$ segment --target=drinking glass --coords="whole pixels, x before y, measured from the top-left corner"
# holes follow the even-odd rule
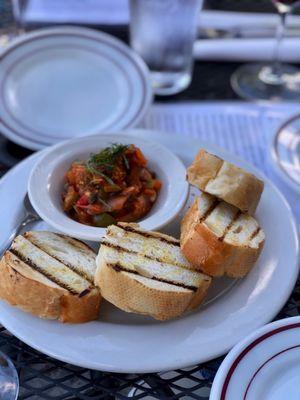
[[[300,100],[300,68],[290,65],[281,63],[279,57],[279,51],[281,42],[284,36],[286,25],[286,18],[296,6],[300,4],[300,0],[271,0],[278,12],[280,18],[280,22],[277,27],[276,32],[276,42],[273,54],[273,61],[268,64],[247,64],[241,67],[232,75],[231,82],[233,88],[240,97],[251,100]]]
[[[19,388],[19,384],[18,375],[16,370],[13,364],[7,356],[0,352],[0,400],[16,400],[18,396]]]
[[[199,13],[203,0],[129,0],[130,8],[130,40],[132,48],[141,56],[150,68],[153,89],[156,94],[163,95],[169,95],[177,93],[188,87],[191,81],[193,62],[193,57],[192,53],[197,27],[197,21]]]

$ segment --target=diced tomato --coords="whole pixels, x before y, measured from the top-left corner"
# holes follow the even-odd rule
[[[157,196],[157,192],[153,189],[144,189],[144,192],[143,193],[149,198],[152,203],[155,202]]]
[[[128,200],[128,196],[125,196],[121,195],[112,198],[107,201],[110,207],[111,207],[111,211],[118,211],[122,210],[127,200]]]
[[[69,171],[68,172],[66,177],[69,183],[76,186],[81,186],[86,185],[89,181],[91,177],[91,174],[89,173],[84,165],[76,163],[73,163]]]
[[[97,204],[91,204],[86,207],[87,214],[88,213],[90,215],[97,215],[106,211],[108,210],[105,210],[103,205]]]
[[[120,221],[127,222],[133,222],[143,217],[150,209],[152,205],[148,197],[144,196],[145,195],[140,195],[133,201],[132,206],[132,211],[126,214],[119,218]]]
[[[139,188],[143,187],[142,186],[140,179],[140,168],[138,167],[133,167],[130,172],[130,174],[128,178],[128,182],[129,186],[135,186]]]
[[[132,158],[134,162],[138,165],[142,166],[146,166],[147,165],[147,161],[143,154],[139,148],[137,148],[136,147],[135,152]]]
[[[140,179],[144,181],[150,181],[152,180],[152,176],[148,169],[146,168],[141,168],[140,171]]]
[[[100,185],[104,183],[105,181],[105,179],[103,177],[94,175],[91,181],[91,184],[96,185]]]
[[[125,177],[126,177],[127,173],[124,167],[120,165],[116,165],[113,170],[112,175],[111,177],[114,182],[119,182],[117,183],[124,181]]]
[[[86,224],[90,224],[91,220],[91,216],[87,214],[84,210],[81,210],[77,208],[76,211],[77,220],[81,223]]]
[[[85,194],[83,194],[76,203],[76,204],[78,207],[83,206],[87,206],[89,203],[89,197]]]
[[[73,186],[69,186],[66,193],[64,197],[63,204],[64,211],[68,212],[69,211],[70,211],[78,198],[79,195],[78,194],[75,190]]]
[[[105,186],[104,184],[103,190],[104,188],[104,192],[108,193],[119,192],[121,189],[119,185],[113,184],[106,184]]]
[[[134,185],[136,186],[130,186],[124,189],[122,192],[123,195],[130,196],[138,194],[140,190],[138,186]]]
[[[162,185],[161,181],[156,179],[154,182],[153,187],[153,188],[158,191],[159,190],[160,190]]]
[[[71,185],[75,185],[76,184],[75,180],[75,176],[72,170],[71,168],[70,171],[69,169],[65,176],[66,181]]]
[[[88,162],[73,162],[65,176],[66,181],[65,190],[62,197],[64,210],[74,219],[85,224],[99,226],[103,226],[110,221],[124,221],[133,222],[140,219],[148,213],[156,199],[162,184],[147,167],[147,161],[141,150],[133,145],[129,145],[124,152],[119,154],[111,160],[111,164],[102,164],[95,162],[95,166],[90,164],[91,160]]]

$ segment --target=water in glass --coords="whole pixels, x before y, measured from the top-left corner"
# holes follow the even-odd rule
[[[193,63],[192,50],[196,32],[198,14],[203,0],[130,0],[131,21],[130,26],[131,45],[135,51],[139,53],[148,65],[151,71],[151,75],[153,87],[156,94],[173,94],[182,91],[190,84]]]

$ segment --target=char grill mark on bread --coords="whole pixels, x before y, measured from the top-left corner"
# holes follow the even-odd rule
[[[243,231],[244,233],[243,237],[248,234],[245,238],[244,242],[248,242],[251,246],[251,239],[257,235],[261,229],[255,219],[248,214],[245,214],[235,207],[221,201],[215,202],[213,197],[203,192],[200,195],[195,201],[198,205],[199,215],[196,223],[202,223],[215,233],[220,241],[225,240],[239,242],[239,236]],[[209,214],[201,206],[201,203],[205,203],[205,207],[209,210]],[[247,222],[247,226],[242,224]],[[212,206],[208,206],[210,202]],[[201,207],[203,212],[201,214]]]
[[[24,237],[30,241],[34,245],[52,257],[61,262],[80,275],[85,278],[91,283],[93,283],[96,266],[95,263],[95,254],[91,248],[79,240],[69,237],[51,232],[41,231],[31,231],[24,234]]]
[[[75,323],[81,323],[91,321],[98,318],[101,299],[100,291],[84,277],[95,268],[95,261],[96,255],[84,244],[51,232],[28,232],[22,236],[16,237],[10,249],[5,253],[0,261],[0,298],[12,305],[39,317],[47,319],[57,319],[64,322]],[[71,268],[69,264],[73,257],[76,267]],[[65,259],[69,261],[64,263],[57,258]],[[86,264],[82,258],[86,253]],[[73,271],[80,266],[79,273]]]
[[[10,251],[25,263],[65,289],[74,294],[80,294],[86,291],[90,288],[90,284],[82,277],[69,268],[69,267],[50,255],[45,251],[36,246],[29,240],[22,236],[18,236],[13,243]]]
[[[213,197],[205,193],[201,192],[199,198],[196,198],[194,202],[186,214],[182,222],[181,229],[181,247],[184,255],[194,266],[194,267],[211,276],[220,276],[224,274],[233,277],[242,277],[248,273],[257,259],[262,249],[265,237],[263,231],[259,226],[256,220],[247,213],[243,213],[237,208],[227,203],[223,202],[218,203],[206,218],[206,212],[214,203]]]
[[[204,222],[214,210],[218,205],[220,202],[221,201],[216,198],[213,198],[211,204],[200,218],[199,222]]]
[[[85,293],[86,288],[81,292],[79,292],[75,290],[71,287],[58,279],[54,276],[49,273],[44,269],[40,268],[38,265],[28,258],[24,257],[19,251],[12,249],[10,251],[16,258],[15,262],[17,262],[21,261],[27,265],[34,270],[43,275],[51,281],[56,284],[60,287],[66,290],[75,295],[80,295],[84,293]],[[87,292],[88,293],[89,289]]]
[[[138,234],[147,238],[154,238],[160,241],[177,246],[180,246],[180,241],[174,238],[164,234],[156,232],[146,231],[139,229],[137,224],[122,223],[118,223],[118,227],[123,229],[124,231]],[[109,229],[113,227],[115,226],[111,226]]]
[[[133,251],[120,246],[109,242],[109,241],[102,240],[101,242],[101,246],[105,246],[118,251],[118,252],[129,253],[138,255],[139,254],[137,251]],[[158,257],[154,257],[146,255],[143,255],[143,257],[150,260],[159,262],[161,261]]]
[[[251,235],[249,239],[251,241],[257,236],[258,236],[261,230],[262,229],[258,226],[256,229]]]
[[[181,283],[177,283],[170,280],[160,278],[153,276],[150,277],[152,278],[147,278],[157,281],[180,287],[191,290],[195,292],[197,289],[197,287]],[[144,275],[139,275],[139,271],[132,270],[127,268],[120,263],[114,263],[116,264],[108,263],[107,262],[107,266],[114,269],[117,272],[126,272],[130,274],[138,275],[138,276],[142,276]]]
[[[103,297],[107,300],[125,311],[148,315],[160,320],[164,320],[181,316],[185,311],[194,309],[201,304],[211,283],[211,278],[203,273],[194,270],[182,254],[177,240],[157,232],[147,232],[144,236],[144,231],[133,224],[126,224],[120,223],[116,226],[110,226],[107,230],[106,236],[102,241],[97,260],[97,268],[95,276],[95,284],[99,286]]]
[[[222,235],[219,239],[221,241],[223,241],[225,238],[227,234],[231,229],[231,228],[235,222],[239,217],[241,213],[241,212],[239,209],[237,212],[232,219],[232,220],[226,227]]]
[[[238,208],[243,212],[254,213],[260,199],[264,186],[263,182],[252,174],[243,169],[236,166],[214,155],[209,153],[202,148],[196,156],[193,162],[187,171],[187,178],[189,182],[201,190],[218,198]]]
[[[119,223],[119,224],[108,227],[106,236],[101,241],[108,244],[117,246],[123,249],[130,249],[131,252],[142,253],[145,257],[187,268],[188,264],[186,259],[183,255],[180,248],[180,241],[167,235],[155,232],[146,232],[136,227],[136,224],[128,225],[130,224]]]
[[[191,288],[191,290],[195,290],[201,283],[205,276],[189,269],[180,267],[174,264],[162,262],[162,261],[150,259],[141,254],[131,252],[130,249],[119,251],[118,249],[102,244],[101,249],[101,256],[108,261],[108,265],[116,265],[120,268],[129,272],[135,273],[153,279],[158,279],[161,281],[179,286],[183,286]]]

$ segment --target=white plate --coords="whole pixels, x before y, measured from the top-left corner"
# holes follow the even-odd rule
[[[226,353],[238,342],[254,330],[271,320],[283,306],[293,289],[298,273],[298,254],[299,250],[295,224],[289,207],[282,196],[267,178],[263,177],[265,181],[265,189],[256,215],[266,234],[266,241],[264,249],[255,267],[246,278],[237,282],[227,279],[216,279],[207,304],[196,311],[176,320],[165,322],[159,322],[146,317],[125,313],[106,303],[103,304],[99,321],[78,325],[65,325],[55,321],[44,321],[0,302],[0,321],[12,333],[31,346],[55,358],[88,368],[121,372],[143,372],[167,370],[191,365],[209,360]],[[1,205],[0,214],[1,226],[5,227],[0,234],[0,246],[5,242],[22,211],[22,198],[26,191],[29,173],[39,153],[23,162],[6,175],[0,184]],[[166,145],[179,156],[186,164],[190,163],[199,147],[206,145],[200,141],[153,131],[151,139]],[[222,150],[209,144],[206,149],[226,159],[236,163],[261,176],[255,168]],[[179,227],[178,220],[176,220],[164,230],[170,233],[178,234]],[[137,136],[143,138],[143,131],[136,131]],[[150,138],[149,131],[146,136]]]
[[[33,149],[39,149],[69,138],[94,134],[108,130],[117,130],[135,126],[147,111],[152,99],[152,90],[150,85],[148,69],[142,59],[121,41],[107,34],[90,29],[75,27],[58,27],[38,30],[24,35],[10,44],[1,54],[0,67],[0,129],[7,137],[23,146]]]
[[[99,228],[85,225],[73,220],[62,211],[61,196],[63,191],[64,177],[71,164],[75,160],[85,160],[89,158],[90,154],[110,145],[111,143],[134,144],[141,149],[147,160],[150,170],[155,172],[162,182],[162,186],[157,199],[149,213],[138,222],[142,228],[149,230],[160,229],[176,217],[186,203],[189,189],[186,179],[186,168],[176,155],[160,144],[136,137],[130,135],[130,130],[119,133],[102,134],[68,141],[54,146],[41,156],[35,165],[29,178],[28,189],[29,196],[32,204],[42,219],[58,230],[68,235],[81,239],[99,242],[99,238],[103,236],[106,228]],[[151,132],[143,131],[143,136],[149,136]]]
[[[209,400],[274,400],[299,399],[300,387],[300,317],[293,317],[274,322],[265,326],[252,334],[240,343],[234,347],[224,360],[220,367],[214,380]]]

